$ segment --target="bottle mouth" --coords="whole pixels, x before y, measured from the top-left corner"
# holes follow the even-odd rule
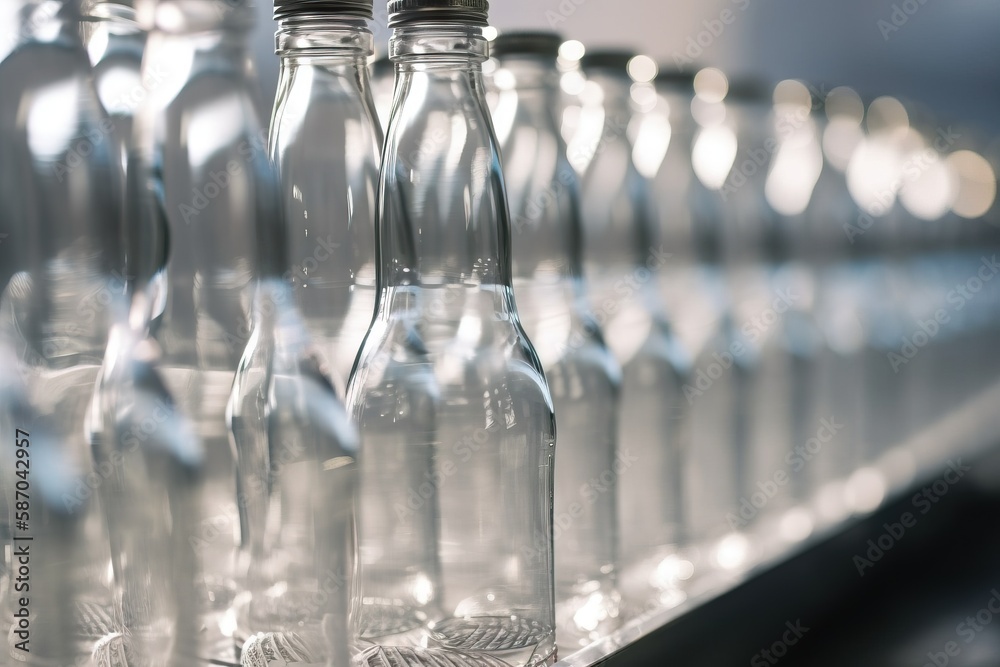
[[[502,33],[491,43],[491,55],[500,58],[507,56],[517,56],[521,55],[549,57],[553,58],[558,57],[560,48],[564,40],[560,34],[548,31],[513,31]]]
[[[278,21],[301,16],[307,16],[317,18],[339,18],[372,20],[373,16],[373,0],[274,0],[274,19]]]
[[[636,56],[635,52],[627,50],[599,50],[586,52],[579,61],[579,65],[584,71],[601,69],[606,70],[614,70],[626,75],[629,62]]]
[[[473,26],[488,26],[489,0],[388,0],[388,27],[392,28],[423,23],[444,24],[453,24]]]

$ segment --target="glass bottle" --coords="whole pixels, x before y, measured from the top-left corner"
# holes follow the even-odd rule
[[[108,303],[122,288],[123,257],[118,228],[122,184],[108,136],[112,128],[96,94],[92,69],[80,38],[80,3],[23,1],[4,3],[4,28],[0,41],[0,179],[0,287],[0,332],[19,369],[23,410],[8,423],[5,438],[13,445],[18,427],[30,433],[30,445],[16,450],[30,450],[28,529],[18,529],[18,487],[4,484],[8,517],[2,530],[11,538],[4,550],[9,557],[18,551],[18,532],[31,536],[32,613],[30,654],[19,649],[10,625],[19,609],[17,591],[11,587],[0,624],[4,656],[31,664],[69,664],[89,652],[89,644],[111,624],[107,535],[94,490],[103,478],[94,469],[84,435],[84,418],[104,351],[108,328]],[[3,470],[15,473],[14,451],[5,444]]]
[[[360,343],[343,324],[347,314],[363,332],[371,321],[374,281],[363,282],[365,270],[374,276],[373,199],[379,132],[373,122],[365,59],[372,46],[367,24],[372,8],[369,2],[328,2],[303,9],[298,3],[278,1],[275,6],[282,73],[271,146],[280,175],[284,215],[259,220],[259,276],[253,316],[253,332],[238,370],[229,405],[230,434],[236,451],[244,553],[249,558],[246,584],[236,603],[237,639],[244,640],[243,661],[250,664],[266,655],[271,644],[296,645],[303,660],[333,666],[350,664],[350,634],[348,626],[354,558],[354,506],[357,436],[329,380],[322,356],[314,348],[309,334],[322,339],[328,352],[353,359]],[[321,264],[315,245],[317,237],[329,251]],[[313,271],[300,259],[306,250],[317,265]],[[297,280],[300,310],[291,280]]]
[[[816,250],[812,263],[817,274],[816,314],[823,342],[818,365],[817,409],[821,415],[831,417],[848,426],[837,435],[837,445],[830,448],[817,463],[817,507],[823,520],[836,520],[845,516],[848,510],[842,484],[861,462],[862,416],[864,412],[864,392],[857,389],[864,386],[864,326],[861,316],[864,286],[858,277],[856,250],[847,231],[856,228],[861,212],[849,191],[845,173],[853,153],[864,137],[863,127],[864,105],[857,93],[847,87],[838,87],[825,94],[819,125],[823,155],[823,166],[806,214],[809,235]]]
[[[695,180],[689,193],[690,231],[696,301],[688,298],[681,314],[693,333],[685,336],[691,346],[693,365],[683,389],[691,414],[691,448],[684,465],[684,505],[686,546],[698,580],[690,582],[693,588],[708,588],[745,564],[749,544],[743,532],[749,521],[739,514],[743,484],[750,412],[747,399],[749,352],[736,323],[733,296],[725,275],[725,201],[721,193],[730,174],[737,151],[736,133],[724,102],[728,89],[728,78],[716,68],[701,69],[694,77],[695,95],[689,107],[696,126],[690,149]]]
[[[635,54],[621,51],[590,51],[579,61],[590,86],[582,95],[591,99],[581,112],[581,125],[574,139],[577,149],[592,154],[582,182],[583,257],[591,307],[607,338],[608,345],[623,368],[618,439],[636,461],[619,479],[621,560],[629,572],[623,576],[623,590],[635,605],[647,604],[651,589],[658,602],[677,603],[682,582],[691,575],[690,564],[677,553],[682,539],[682,463],[687,447],[688,410],[682,389],[690,361],[671,327],[659,289],[658,277],[672,255],[659,241],[650,182],[635,168],[630,130],[633,112],[628,64]],[[592,139],[584,144],[579,137],[588,131]]]
[[[205,455],[191,425],[178,410],[159,369],[160,355],[155,341],[148,336],[145,319],[129,318],[124,298],[115,299],[117,313],[87,423],[96,470],[109,472],[98,490],[109,530],[114,588],[114,626],[95,644],[94,657],[99,664],[115,664],[122,659],[129,664],[180,667],[191,663],[191,656],[198,655],[201,629],[197,611],[198,602],[194,584],[200,567],[190,541],[199,524],[198,489]]]
[[[369,665],[392,659],[427,665],[446,659],[474,664],[538,665],[555,662],[552,553],[552,505],[555,428],[552,404],[540,362],[519,322],[513,296],[510,260],[510,225],[498,150],[485,99],[482,66],[488,47],[481,30],[488,20],[485,0],[395,0],[390,3],[391,55],[396,66],[396,96],[383,160],[379,193],[378,306],[348,389],[348,409],[361,430],[360,471],[361,638],[374,644],[365,653]]]
[[[130,218],[136,229],[130,241],[131,272],[142,285],[132,297],[133,316],[145,319],[162,352],[161,369],[169,392],[176,397],[181,412],[190,419],[205,450],[204,470],[196,490],[201,521],[191,538],[201,564],[199,621],[205,628],[202,657],[231,660],[233,620],[229,613],[235,592],[239,516],[233,455],[227,433],[225,411],[236,369],[250,334],[250,313],[256,269],[256,230],[261,220],[276,222],[280,214],[274,177],[266,151],[266,137],[257,114],[256,89],[244,40],[254,18],[249,0],[213,3],[184,0],[139,0],[136,7],[140,25],[149,32],[143,63],[143,77],[161,76],[150,90],[135,119],[135,145],[129,159]]]
[[[753,80],[731,81],[725,100],[726,120],[735,132],[736,150],[732,168],[719,192],[723,200],[722,259],[732,305],[733,325],[737,333],[730,345],[738,345],[738,352],[729,350],[741,371],[734,399],[744,419],[742,435],[731,444],[740,474],[734,498],[727,498],[726,517],[746,532],[762,533],[765,544],[774,538],[772,520],[788,508],[794,483],[786,455],[793,451],[792,424],[791,359],[781,341],[782,323],[787,312],[803,297],[795,290],[783,290],[773,284],[776,259],[784,254],[785,238],[778,224],[778,217],[767,198],[765,183],[779,145],[772,119],[772,107],[768,87]]]
[[[617,590],[617,479],[631,464],[627,451],[619,455],[616,444],[618,397],[621,370],[604,343],[602,334],[588,306],[582,272],[582,231],[579,218],[579,181],[567,158],[559,124],[560,101],[559,72],[555,64],[562,38],[556,33],[503,33],[492,43],[492,55],[500,61],[492,80],[500,92],[493,116],[498,129],[513,228],[512,233],[513,280],[520,320],[539,355],[552,393],[560,439],[564,443],[555,475],[554,517],[557,635],[559,646],[572,651],[611,633],[620,623],[620,595]]]
[[[272,122],[269,151],[278,172],[289,248],[290,272],[295,297],[312,338],[341,391],[346,387],[347,379],[373,315],[375,298],[375,202],[382,135],[372,100],[366,59],[372,50],[372,37],[364,18],[349,13],[357,3],[330,3],[324,6],[286,7],[279,2],[277,48],[282,63]]]

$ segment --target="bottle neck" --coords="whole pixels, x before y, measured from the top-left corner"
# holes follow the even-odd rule
[[[518,278],[549,282],[577,279],[582,275],[582,250],[578,200],[579,186],[576,174],[567,158],[566,145],[561,133],[558,115],[561,110],[559,75],[554,58],[534,56],[504,58],[494,80],[499,91],[494,119],[501,133],[500,142],[506,173],[506,182],[512,222],[513,275]]]
[[[324,66],[329,65],[349,65],[367,71],[367,58],[373,53],[374,43],[372,34],[365,20],[339,19],[317,16],[296,16],[280,20],[275,37],[276,51],[283,67],[298,65]]]
[[[390,44],[390,54],[396,66],[396,84],[393,111],[388,130],[379,195],[379,284],[380,288],[418,284],[425,287],[441,285],[510,285],[510,233],[506,197],[495,135],[486,103],[482,64],[487,56],[487,43],[478,28],[446,25],[397,27]]]
[[[597,70],[587,73],[587,79],[598,84],[603,94],[602,106],[606,117],[606,122],[612,119],[619,122],[627,122],[633,111],[631,99],[633,81],[626,75],[615,71]]]

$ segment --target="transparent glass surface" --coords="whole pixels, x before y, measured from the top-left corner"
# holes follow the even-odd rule
[[[361,640],[375,644],[364,653],[367,664],[383,664],[388,655],[406,655],[404,664],[433,664],[446,658],[468,664],[539,665],[555,661],[552,553],[552,506],[555,429],[552,402],[539,359],[517,317],[510,274],[510,225],[498,150],[485,100],[481,67],[487,45],[477,28],[418,24],[395,31],[391,47],[397,70],[396,94],[383,162],[379,198],[378,306],[349,386],[347,405],[361,432],[360,469]]]
[[[31,539],[32,614],[30,654],[18,647],[20,597],[16,579],[0,587],[6,592],[0,624],[3,659],[41,663],[71,664],[111,624],[107,535],[93,488],[94,470],[84,434],[84,419],[106,343],[109,300],[122,289],[123,258],[118,229],[121,183],[108,133],[110,125],[98,98],[89,61],[80,41],[77,3],[5,2],[0,69],[0,205],[0,335],[10,358],[1,373],[5,375],[3,464],[4,519],[0,523],[7,569],[21,563],[13,560],[25,535]],[[18,428],[29,433],[28,445],[14,446]]]
[[[114,625],[97,643],[93,654],[98,661],[125,660],[128,664],[177,666],[189,664],[202,631],[197,614],[198,601],[194,585],[197,573],[196,557],[190,541],[200,517],[196,494],[205,454],[189,422],[180,414],[159,370],[159,350],[146,333],[141,322],[128,322],[124,307],[117,308],[123,314],[112,330],[87,425],[96,471],[109,471],[99,491],[109,530],[114,588]]]
[[[371,35],[363,22],[321,22],[307,17],[284,22],[278,36],[281,71],[271,128],[270,153],[278,171],[289,245],[290,275],[295,288],[295,298],[315,345],[330,368],[338,387],[343,390],[375,309],[375,208],[382,135],[372,99],[365,57],[371,52]]]
[[[204,629],[200,651],[213,658],[231,657],[232,619],[226,615],[234,597],[239,523],[234,460],[227,434],[225,411],[235,371],[250,334],[250,311],[256,267],[256,234],[260,226],[281,224],[276,187],[268,159],[265,133],[257,116],[254,85],[244,44],[251,13],[243,3],[214,6],[178,0],[145,0],[136,7],[141,25],[150,28],[143,63],[143,78],[157,78],[135,117],[135,145],[129,157],[130,205],[130,278],[136,282],[132,316],[145,320],[163,352],[161,368],[168,389],[192,423],[205,448],[204,469],[194,493],[200,517],[191,542],[198,545],[199,622]]]
[[[280,175],[281,226],[262,220],[258,232],[260,281],[257,288],[252,334],[240,364],[229,405],[230,430],[237,457],[237,476],[246,578],[234,607],[244,663],[261,660],[278,646],[294,646],[302,661],[344,666],[351,659],[349,622],[355,546],[353,521],[357,438],[327,373],[332,365],[342,388],[374,309],[374,193],[380,133],[374,124],[364,60],[372,45],[366,23],[293,17],[280,23],[278,46],[282,59],[281,81],[274,112],[270,150]]]
[[[778,217],[765,194],[768,172],[773,170],[780,139],[772,124],[772,108],[766,92],[753,91],[726,100],[726,118],[737,140],[732,167],[718,194],[723,199],[721,248],[734,334],[727,351],[744,375],[736,374],[735,395],[745,422],[738,427],[730,447],[735,450],[730,461],[737,464],[736,493],[726,498],[725,516],[715,518],[721,524],[723,518],[742,531],[760,532],[763,539],[770,539],[769,522],[791,507],[794,489],[799,485],[797,472],[785,459],[793,450],[793,363],[785,343],[786,314],[805,296],[789,285],[784,291],[776,278],[776,267],[786,241]]]
[[[622,584],[632,603],[641,609],[652,595],[678,596],[681,579],[671,576],[652,582],[660,561],[676,558],[682,536],[682,462],[687,450],[689,413],[683,389],[690,362],[668,319],[660,289],[658,274],[671,260],[670,250],[661,244],[649,180],[636,169],[628,128],[633,116],[630,94],[631,80],[625,71],[602,68],[584,72],[603,102],[585,106],[581,113],[594,124],[593,141],[583,146],[593,154],[582,181],[583,258],[590,305],[623,372],[618,441],[631,458],[630,467],[619,476],[620,558],[629,571]],[[681,577],[691,575],[681,567]],[[581,132],[587,126],[581,117]]]
[[[238,484],[244,554],[248,558],[246,579],[235,603],[237,640],[243,643],[244,661],[264,651],[263,641],[289,642],[300,646],[302,661],[333,666],[350,664],[349,618],[354,561],[354,506],[357,436],[323,368],[318,354],[312,349],[304,323],[295,306],[290,286],[282,277],[263,278],[258,285],[254,313],[254,330],[238,370],[229,406],[231,437],[237,456]]]
[[[557,633],[558,645],[568,652],[585,646],[614,630],[621,622],[621,596],[617,589],[618,478],[633,465],[627,449],[619,453],[616,445],[618,398],[621,370],[605,344],[586,297],[582,274],[582,230],[580,220],[578,179],[567,158],[557,119],[560,109],[559,75],[554,57],[511,54],[503,57],[492,81],[499,90],[493,117],[498,130],[513,227],[512,232],[513,279],[520,320],[539,355],[552,395],[561,446],[555,474],[554,527]]]

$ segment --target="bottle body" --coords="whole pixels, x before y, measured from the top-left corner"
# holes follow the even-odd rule
[[[365,58],[371,50],[371,35],[364,23],[351,21],[316,23],[300,21],[279,30],[280,78],[272,121],[269,152],[277,168],[284,219],[288,230],[290,273],[296,300],[314,344],[329,367],[337,387],[343,390],[375,310],[375,207],[382,134],[374,109]]]
[[[582,231],[579,218],[579,182],[568,159],[556,116],[561,109],[554,51],[560,43],[558,35],[527,35],[550,53],[502,53],[493,81],[500,90],[493,116],[500,133],[499,137],[512,220],[513,281],[519,317],[540,358],[552,397],[561,447],[555,474],[554,519],[557,637],[560,647],[569,652],[587,645],[617,628],[621,618],[621,596],[617,589],[618,477],[626,474],[632,463],[628,451],[619,452],[617,445],[618,397],[621,372],[587,303],[581,263]],[[503,38],[494,47],[498,52],[506,45]]]
[[[591,306],[622,369],[621,407],[617,439],[639,463],[620,476],[620,544],[622,564],[629,572],[623,576],[623,591],[631,603],[640,608],[649,602],[651,583],[654,597],[673,602],[684,580],[691,575],[684,563],[670,577],[657,576],[662,562],[673,564],[678,558],[682,534],[681,473],[689,436],[687,404],[683,389],[689,362],[663,306],[659,276],[671,260],[671,252],[659,242],[650,185],[632,161],[633,147],[627,133],[632,117],[625,61],[619,70],[602,66],[589,70],[585,60],[584,71],[604,102],[595,106],[604,122],[591,147],[593,154],[583,177],[584,268]]]
[[[555,428],[551,399],[540,363],[517,317],[511,285],[507,204],[494,133],[486,108],[481,67],[486,45],[479,29],[460,25],[415,25],[395,29],[392,46],[397,67],[396,99],[382,164],[379,197],[379,291],[376,315],[348,387],[348,410],[360,428],[360,638],[373,644],[369,656],[398,652],[442,651],[464,654],[471,664],[547,665],[555,659],[552,566],[552,499]]]
[[[296,646],[302,660],[343,666],[351,662],[349,621],[355,562],[354,513],[357,438],[327,372],[343,381],[370,318],[374,300],[373,191],[378,130],[373,124],[364,60],[372,38],[363,19],[301,17],[280,6],[282,17],[277,39],[283,67],[272,123],[270,151],[280,177],[280,226],[263,221],[258,227],[259,274],[250,337],[233,385],[227,416],[236,457],[243,555],[248,571],[235,603],[236,635],[244,661],[262,660],[274,646]]]
[[[106,660],[120,652],[130,663],[171,667],[187,664],[198,651],[200,626],[197,621],[196,553],[190,541],[198,525],[199,509],[196,500],[204,453],[189,423],[177,410],[158,368],[158,350],[142,329],[134,329],[124,316],[114,325],[88,419],[88,430],[96,468],[114,471],[100,488],[101,502],[109,529],[114,587],[114,611],[116,623],[95,646],[94,657]]]
[[[338,665],[350,664],[350,637],[348,628],[354,560],[354,503],[357,437],[310,342],[293,300],[290,285],[281,277],[262,278],[256,289],[253,332],[236,375],[228,411],[231,438],[236,454],[244,556],[247,560],[247,572],[235,604],[237,642],[243,643],[244,660],[264,650],[265,633],[298,644],[310,662]]]
[[[89,644],[111,624],[107,533],[93,489],[86,482],[95,471],[84,435],[84,418],[102,358],[108,330],[108,301],[122,290],[123,257],[117,228],[122,184],[108,136],[111,126],[97,96],[91,67],[79,38],[78,3],[10,2],[12,42],[3,45],[0,79],[5,91],[0,106],[0,232],[5,236],[0,256],[0,335],[13,360],[3,373],[10,373],[12,402],[5,406],[4,431],[11,434],[11,446],[4,445],[4,521],[5,553],[13,555],[26,545],[17,538],[32,537],[33,606],[32,643],[18,647],[16,614],[21,611],[16,586],[7,587],[0,626],[4,657],[33,664],[51,661],[66,665],[89,652]],[[16,429],[25,430],[24,446],[14,445]],[[32,491],[28,505],[16,493]],[[40,473],[46,466],[55,466],[51,477]]]
[[[138,7],[141,25],[149,29],[142,73],[161,76],[135,117],[135,145],[129,157],[131,235],[129,243],[136,261],[132,317],[144,320],[162,350],[161,371],[170,394],[177,397],[180,411],[190,419],[205,449],[203,471],[192,494],[200,514],[192,543],[197,545],[198,616],[208,630],[198,651],[221,660],[232,652],[231,623],[225,618],[236,591],[240,507],[236,488],[235,463],[226,428],[225,410],[237,366],[250,334],[250,315],[257,264],[257,231],[263,226],[280,224],[276,185],[267,155],[266,137],[256,112],[254,83],[248,71],[244,39],[250,21],[246,5],[235,5],[222,12],[202,12],[199,5],[168,0],[149,0]]]

